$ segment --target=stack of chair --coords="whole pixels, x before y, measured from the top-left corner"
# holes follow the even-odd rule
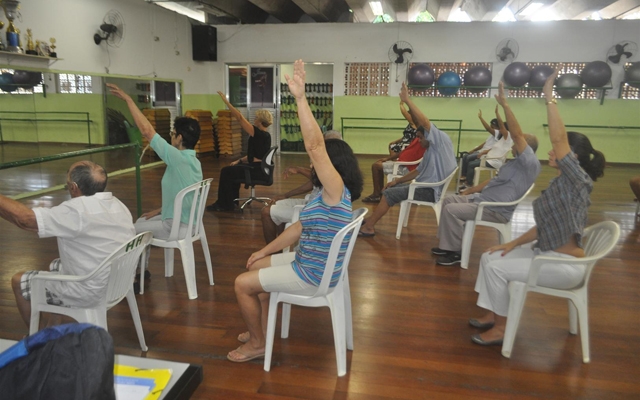
[[[171,121],[171,115],[169,109],[163,109],[159,108],[157,109],[143,109],[142,112],[152,125],[157,133],[166,140],[170,143]],[[142,146],[145,147],[150,143],[143,136],[143,141]],[[151,155],[155,155],[153,149],[149,148],[147,154]]]
[[[242,133],[240,124],[236,119],[231,116],[231,112],[227,110],[221,110],[217,112],[218,120],[217,124],[219,153],[225,155],[237,155],[241,153],[242,149]]]
[[[190,110],[185,113],[185,116],[198,120],[201,130],[200,139],[196,145],[195,150],[197,154],[212,152],[215,150],[214,145],[213,122],[213,117],[211,112],[207,110]]]

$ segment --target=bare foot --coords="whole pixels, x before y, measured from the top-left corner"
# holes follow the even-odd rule
[[[238,335],[237,340],[242,343],[247,343],[250,339],[250,334],[249,330]]]
[[[265,349],[264,347],[257,349],[249,348],[249,344],[245,344],[232,351],[228,353],[227,358],[229,361],[236,362],[246,362],[258,358],[264,357],[265,353]]]

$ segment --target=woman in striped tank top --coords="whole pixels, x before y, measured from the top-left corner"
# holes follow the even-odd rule
[[[246,266],[249,271],[238,276],[235,282],[235,290],[242,315],[249,331],[238,335],[238,340],[244,344],[229,353],[227,357],[232,362],[243,362],[265,356],[265,335],[269,302],[269,292],[275,291],[309,295],[315,293],[322,277],[331,242],[338,231],[352,221],[352,201],[359,198],[363,187],[363,179],[357,160],[348,144],[338,139],[325,140],[305,98],[305,76],[304,63],[299,59],[294,65],[293,77],[285,75],[291,94],[295,97],[306,151],[311,160],[313,186],[322,187],[322,191],[307,203],[300,215],[300,220],[287,229],[271,243],[251,255]],[[343,255],[338,258],[330,287],[335,287],[342,265]],[[300,244],[294,253],[277,253],[296,242]],[[345,251],[348,243],[342,244]]]

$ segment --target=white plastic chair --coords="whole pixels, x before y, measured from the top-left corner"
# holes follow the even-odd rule
[[[411,206],[412,204],[429,206],[434,209],[437,224],[439,225],[439,221],[441,212],[442,204],[449,184],[456,174],[458,167],[456,167],[447,178],[439,182],[432,183],[414,182],[411,183],[409,189],[408,199],[401,202],[396,235],[396,239],[400,239],[403,227],[407,227]],[[433,188],[442,186],[442,190],[440,198],[435,202],[430,202],[414,200],[415,190],[418,188]]]
[[[486,155],[481,157],[481,162],[479,166],[474,168],[474,173],[473,186],[477,186],[480,181],[480,173],[483,171],[490,171],[490,177],[493,178],[499,170],[499,168],[497,169],[486,165],[486,160],[500,160],[502,166],[506,162],[507,154],[502,157],[494,158],[487,158]]]
[[[291,304],[309,307],[330,307],[334,338],[338,376],[344,376],[346,372],[346,349],[353,350],[353,332],[350,291],[348,277],[348,266],[358,233],[364,217],[368,210],[364,208],[359,208],[353,212],[353,220],[336,234],[332,242],[321,282],[315,294],[309,296],[275,292],[270,293],[270,299],[266,339],[264,367],[265,372],[270,370],[277,316],[278,303],[283,302],[281,333],[281,338],[288,338],[291,307]],[[329,286],[342,243],[349,234],[348,245],[345,253],[340,276],[337,285],[331,289]]]
[[[300,213],[304,207],[304,205],[297,205],[293,207],[293,213],[291,222],[286,223],[285,225],[285,229],[286,229],[299,220],[299,217]],[[290,246],[283,249],[283,253],[287,253],[290,252]],[[305,200],[309,201],[309,195],[307,195],[306,197],[305,195]]]
[[[42,272],[32,278],[31,304],[30,335],[35,333],[39,330],[40,312],[45,312],[66,315],[78,321],[97,325],[107,330],[107,310],[112,308],[126,297],[131,313],[142,351],[148,351],[145,340],[133,287],[136,269],[141,255],[152,239],[152,232],[143,232],[118,248],[109,256],[91,273],[83,276],[63,275],[53,272]],[[90,280],[109,269],[109,275],[104,296],[98,305],[93,307],[83,308],[72,306],[60,306],[47,304],[46,299],[45,283],[49,281],[68,282],[82,282]]]
[[[388,174],[387,175],[386,180],[387,178],[387,183],[392,181],[393,179],[404,176],[402,175],[404,174],[400,174],[399,169],[402,166],[408,166],[417,165],[421,162],[423,158],[421,157],[420,159],[413,161],[394,161],[394,163],[392,173]]]
[[[485,207],[499,207],[517,205],[526,198],[536,185],[533,183],[522,197],[512,202],[479,202],[474,221],[466,221],[462,240],[461,261],[461,268],[468,269],[469,260],[472,242],[476,226],[485,226],[494,228],[498,231],[499,241],[502,244],[511,241],[511,220],[505,223],[490,222],[482,220],[482,215]]]
[[[170,235],[168,239],[153,239],[150,245],[164,248],[165,264],[165,277],[173,277],[174,269],[174,249],[180,250],[189,299],[197,299],[197,290],[195,272],[195,259],[193,243],[200,239],[205,258],[209,279],[209,284],[214,285],[211,259],[206,235],[202,221],[206,202],[212,179],[209,178],[189,186],[179,192],[176,196],[174,204],[174,217]],[[192,201],[189,220],[187,227],[187,236],[179,238],[180,222],[180,216],[182,212],[182,205],[184,197],[192,193]],[[144,294],[144,272],[149,258],[145,257],[140,273],[140,293]]]
[[[571,334],[577,334],[579,325],[584,363],[590,363],[588,316],[588,283],[596,262],[607,255],[616,244],[620,235],[620,227],[613,221],[604,221],[585,229],[583,240],[584,245],[585,257],[572,259],[554,257],[536,256],[531,265],[527,283],[514,281],[509,283],[510,300],[506,327],[501,354],[506,358],[510,357],[523,308],[528,292],[536,292],[553,296],[567,298],[569,307],[569,330]],[[585,266],[585,272],[583,280],[575,287],[571,289],[556,289],[540,286],[537,282],[541,266],[548,263],[576,264]]]

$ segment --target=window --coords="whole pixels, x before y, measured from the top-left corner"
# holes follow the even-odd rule
[[[0,68],[0,74],[10,74],[11,83],[9,84],[4,80],[10,78],[3,78],[0,84],[0,94],[6,94],[10,93],[17,94],[24,94],[43,93],[42,74],[38,72],[17,71],[12,69],[8,69]],[[26,74],[28,74],[29,78],[40,82],[39,84],[30,87],[30,85],[26,84],[22,86],[17,86],[13,81],[13,76],[16,72]],[[3,75],[6,77],[9,75]]]
[[[58,81],[59,93],[84,94],[88,94],[92,93],[92,77],[87,75],[63,74],[58,74]]]
[[[635,100],[640,100],[640,88],[632,86],[625,82],[623,82],[621,86],[620,94],[620,98],[624,99]],[[625,70],[631,67],[633,63],[626,63]],[[634,85],[639,86],[637,82]]]
[[[390,70],[390,63],[345,63],[345,95],[362,96],[384,96],[388,95]]]
[[[482,66],[492,71],[492,63],[429,63],[428,65],[433,69],[436,77],[447,71],[454,71],[459,75],[462,81],[465,74],[471,67]],[[441,97],[448,97],[443,95],[434,86],[429,88],[410,88],[410,96],[416,96]],[[454,97],[475,98],[489,97],[489,89],[480,93],[473,93],[465,89],[462,85],[459,92]],[[411,63],[410,68],[418,64],[420,63]]]

